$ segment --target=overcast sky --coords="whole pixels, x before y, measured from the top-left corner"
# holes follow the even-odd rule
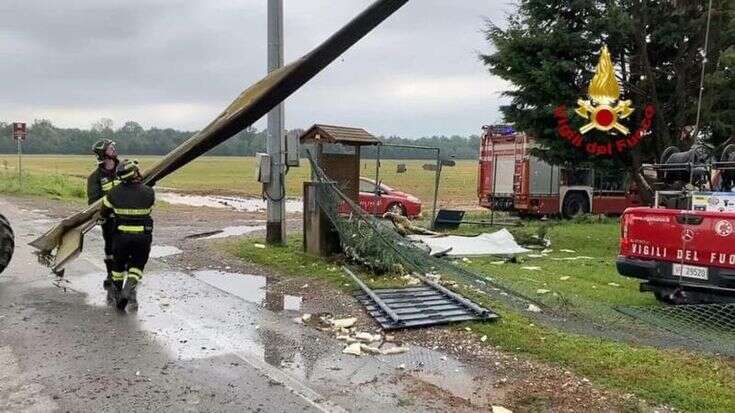
[[[87,128],[100,117],[112,118],[117,128],[129,119],[144,125],[191,130],[201,129],[248,85],[261,78],[266,73],[266,0],[65,0],[52,5],[46,0],[1,0],[0,7],[3,22],[0,29],[0,120],[7,122],[49,118],[58,126]],[[413,0],[286,101],[286,128],[306,127],[319,122],[363,127],[378,135],[399,135],[412,138],[438,134],[477,134],[483,124],[499,121],[500,92],[508,86],[488,74],[476,55],[490,50],[482,32],[485,17],[501,23],[511,6],[505,0]],[[306,53],[370,4],[371,0],[285,0],[285,61],[291,61]],[[256,126],[265,127],[263,119]]]

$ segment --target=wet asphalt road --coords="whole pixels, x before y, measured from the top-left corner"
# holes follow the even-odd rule
[[[427,349],[414,348],[407,355],[358,358],[340,353],[343,346],[329,335],[295,323],[300,298],[269,293],[255,276],[236,277],[203,271],[178,272],[153,259],[148,265],[139,296],[141,307],[137,313],[121,314],[106,305],[101,284],[104,277],[100,232],[93,230],[85,239],[85,252],[66,270],[65,281],[58,283],[48,269],[38,264],[27,243],[53,224],[39,211],[23,210],[0,198],[0,209],[15,228],[17,248],[12,263],[0,277],[0,411],[251,411],[274,412],[319,411],[412,411],[441,408],[442,401],[410,398],[408,387],[416,381],[472,393],[473,374],[458,362]],[[445,379],[444,371],[452,371],[452,380]],[[409,366],[410,375],[397,367]]]
[[[218,292],[184,274],[173,273],[170,277],[156,277],[163,269],[153,263],[141,295],[141,311],[136,314],[121,314],[105,305],[101,283],[104,276],[102,263],[87,252],[67,270],[68,282],[55,286],[48,270],[38,264],[26,243],[49,226],[42,215],[26,212],[0,201],[1,210],[12,223],[16,233],[17,249],[11,265],[3,274],[0,285],[0,410],[79,411],[151,410],[190,411],[321,411],[338,409],[311,389],[285,376],[250,354],[238,354],[237,347],[227,341],[239,338],[224,331],[209,331],[203,320],[191,312],[219,309],[237,318],[240,323],[260,323],[261,319],[236,317],[237,310],[222,302],[210,303]],[[173,301],[186,295],[199,298],[175,307],[160,300]],[[94,233],[87,240],[86,250],[94,250],[99,241]]]

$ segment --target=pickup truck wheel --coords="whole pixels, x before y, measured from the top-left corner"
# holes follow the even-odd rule
[[[406,211],[404,207],[404,206],[399,203],[393,203],[388,207],[387,212],[389,212],[402,216],[406,216]]]
[[[562,216],[566,219],[570,219],[580,215],[585,214],[589,212],[589,206],[586,198],[583,194],[579,193],[572,193],[565,196],[562,208]]]
[[[0,215],[0,274],[7,267],[12,257],[14,249],[14,234],[6,218]]]

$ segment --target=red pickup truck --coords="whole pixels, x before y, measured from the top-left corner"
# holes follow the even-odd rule
[[[641,291],[651,291],[660,301],[676,304],[710,303],[717,302],[735,302],[735,212],[704,211],[638,207],[627,209],[621,217],[620,253],[617,259],[617,270],[621,275],[646,280],[641,285]]]

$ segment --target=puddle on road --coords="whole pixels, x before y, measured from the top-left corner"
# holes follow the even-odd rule
[[[116,321],[116,310],[106,306],[102,288],[103,272],[71,276],[66,287],[86,293],[88,303],[99,307],[118,328],[138,328],[149,333],[179,360],[193,360],[235,355],[271,377],[286,377],[311,387],[322,394],[331,394],[334,389],[350,393],[342,399],[350,404],[391,406],[396,389],[390,378],[408,374],[415,380],[433,385],[459,397],[481,403],[477,395],[496,396],[483,383],[494,378],[482,376],[483,372],[434,350],[413,345],[405,354],[359,358],[341,353],[344,344],[309,328],[295,324],[290,317],[277,314],[284,310],[298,310],[302,304],[301,297],[267,292],[269,281],[266,277],[217,271],[198,271],[190,274],[173,271],[157,271],[146,274],[138,296],[142,306],[138,312],[121,316],[124,320]],[[355,394],[349,390],[365,383],[376,383],[370,392]],[[339,403],[339,395],[334,400]]]
[[[157,194],[157,198],[163,201],[171,204],[204,207],[233,209],[237,211],[252,212],[256,212],[265,211],[267,207],[266,201],[258,198],[253,198],[226,196],[218,196],[186,195],[173,192],[161,192]],[[285,201],[286,207],[286,212],[291,213],[303,212],[303,202],[298,199],[288,199]]]
[[[272,293],[267,290],[268,279],[263,276],[235,273],[231,273],[212,270],[205,270],[203,271],[196,271],[192,274],[198,279],[216,288],[234,295],[241,298],[246,301],[260,305],[272,311],[281,311],[285,310],[294,311],[300,311],[302,298],[278,293]]]
[[[150,256],[152,258],[160,258],[169,256],[179,254],[183,252],[182,250],[174,246],[159,245],[155,245],[151,247]]]
[[[200,237],[198,239],[217,239],[229,237],[234,236],[239,236],[244,235],[258,231],[262,231],[267,228],[264,226],[232,226],[230,227],[225,227],[220,231],[211,235]]]

